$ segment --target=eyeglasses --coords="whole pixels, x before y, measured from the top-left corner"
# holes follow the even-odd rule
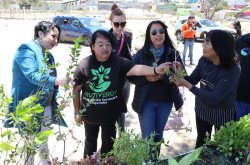
[[[162,28],[157,30],[156,29],[152,30],[151,33],[154,37],[157,33],[158,31],[160,34],[164,34],[165,32],[166,31]]]
[[[126,22],[113,22],[114,27],[117,28],[120,26],[122,27],[120,28],[124,28],[126,26]]]

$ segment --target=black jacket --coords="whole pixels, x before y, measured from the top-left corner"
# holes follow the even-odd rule
[[[250,104],[250,79],[249,75],[250,71],[250,53],[248,50],[248,54],[242,55],[241,51],[243,51],[244,47],[246,50],[246,48],[250,49],[250,33],[246,34],[245,34],[236,40],[236,49],[240,59],[241,73],[238,84],[237,95],[237,96],[236,100],[239,101],[245,102],[249,104]]]
[[[125,31],[124,32],[124,42],[122,50],[120,54],[120,56],[130,60],[132,60],[131,53],[132,36],[132,33]],[[117,53],[119,49],[121,42],[121,41],[116,39],[113,33],[113,29],[110,29],[109,31],[112,35],[115,42],[115,45],[113,49],[113,52]]]
[[[140,114],[142,113],[143,107],[148,98],[148,94],[150,89],[150,85],[152,85],[152,83],[146,80],[145,76],[130,76],[128,78],[130,82],[136,85],[134,93],[134,99],[133,97],[132,107],[134,111]],[[169,76],[168,75],[164,75],[161,81],[167,86],[170,96],[169,95],[169,100],[170,102],[174,102],[175,108],[178,110],[183,104],[183,99],[178,87],[173,83],[172,84],[169,80]],[[140,49],[133,58],[133,62],[136,64],[140,64],[151,65],[150,62],[154,61],[152,53],[148,50]],[[175,50],[167,47],[165,50],[164,54],[158,64],[160,63],[169,62],[173,62],[175,59],[175,53],[177,58],[176,61],[178,61],[182,63],[179,53]]]

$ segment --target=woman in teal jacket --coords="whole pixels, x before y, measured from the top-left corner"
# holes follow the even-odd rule
[[[54,59],[52,55],[47,51],[57,46],[60,34],[60,28],[56,25],[50,22],[46,21],[41,21],[35,26],[34,33],[34,38],[29,43],[25,43],[20,46],[15,54],[13,59],[12,72],[13,81],[12,82],[11,96],[13,99],[9,109],[9,113],[15,113],[18,102],[25,99],[32,95],[36,94],[38,92],[42,92],[42,97],[38,101],[44,108],[44,113],[42,114],[46,119],[46,125],[42,124],[40,126],[40,131],[46,130],[50,124],[55,123],[65,126],[67,126],[62,117],[55,117],[55,111],[57,108],[57,103],[59,94],[58,87],[64,85],[66,78],[57,78],[57,74],[56,69],[52,67],[47,67],[50,65],[55,65]],[[13,123],[10,119],[5,122],[5,127],[14,127]],[[26,125],[22,123],[17,125],[20,132]]]

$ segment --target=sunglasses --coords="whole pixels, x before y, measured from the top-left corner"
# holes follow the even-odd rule
[[[160,29],[158,29],[158,31],[156,29],[152,30],[151,33],[154,37],[157,33],[157,32],[161,33],[159,34],[164,34],[165,32],[166,31],[162,28]]]
[[[120,26],[122,27],[120,28],[124,28],[126,26],[126,22],[113,22],[114,27],[117,28]]]

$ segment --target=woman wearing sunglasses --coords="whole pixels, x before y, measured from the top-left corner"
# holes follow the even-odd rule
[[[142,137],[147,139],[152,133],[156,133],[154,138],[155,142],[159,142],[163,136],[164,126],[165,126],[172,108],[173,102],[174,100],[176,109],[182,108],[183,102],[182,98],[178,88],[174,83],[170,83],[169,77],[166,73],[165,75],[154,75],[148,76],[134,77],[130,79],[133,83],[137,84],[135,88],[134,96],[132,104],[132,108],[138,113]],[[175,49],[167,31],[167,26],[162,22],[158,20],[149,23],[146,30],[146,36],[145,41],[143,47],[134,55],[133,62],[136,64],[142,64],[150,66],[157,66],[165,62],[169,62],[178,61],[182,64],[182,60],[180,56],[178,51]],[[154,158],[158,157],[160,151],[160,147],[156,152],[151,154],[155,156]]]
[[[131,54],[131,52],[132,33],[126,31],[125,33],[124,29],[126,25],[126,17],[124,12],[120,9],[119,10],[118,6],[115,4],[114,3],[111,9],[110,19],[112,28],[111,27],[110,32],[114,38],[116,42],[116,44],[113,51],[117,53],[115,54],[126,59],[132,60]],[[125,85],[123,91],[124,97],[126,104],[127,104],[130,92],[130,84],[127,80],[125,83]],[[119,126],[123,132],[125,129],[125,115],[123,112],[118,120]]]

